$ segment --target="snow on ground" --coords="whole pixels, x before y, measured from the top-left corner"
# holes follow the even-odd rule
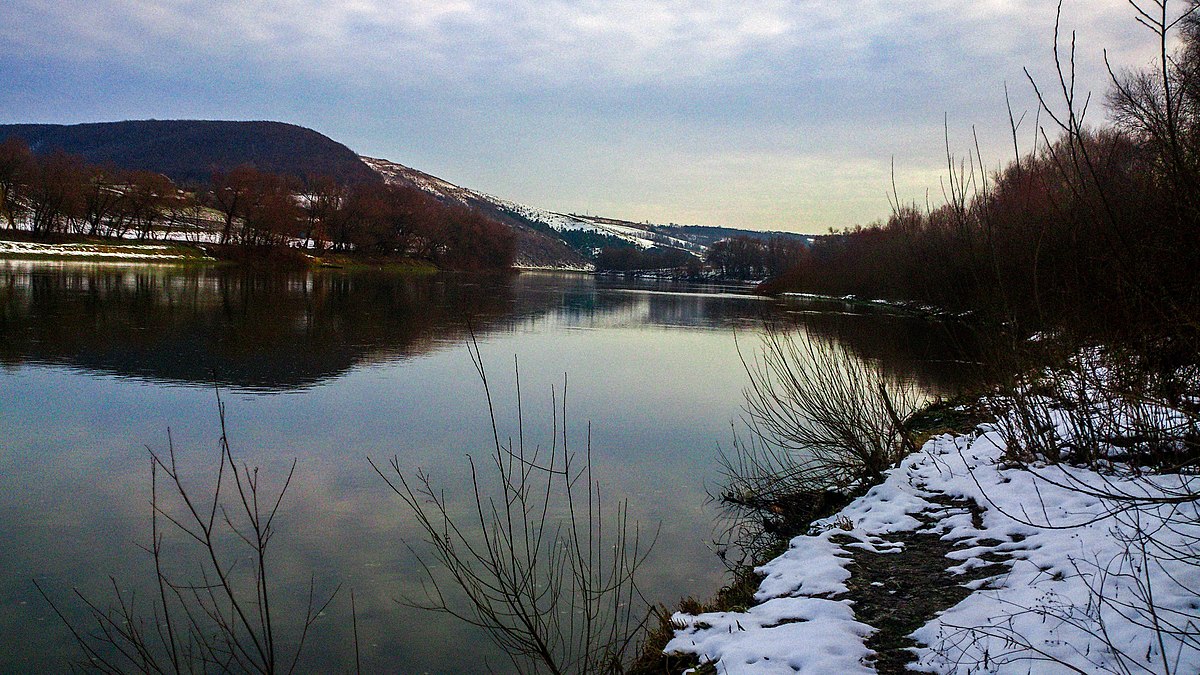
[[[178,253],[173,246],[157,244],[131,244],[103,245],[79,243],[50,244],[33,242],[5,241],[0,240],[0,255],[45,256],[62,256],[71,257],[153,261],[174,260],[195,260],[196,257]]]
[[[465,205],[469,203],[466,197],[473,195],[471,191],[430,175],[388,160],[360,156],[361,160],[387,180],[391,182],[409,182],[421,189],[435,196],[449,198]]]
[[[824,300],[839,300],[877,305],[887,307],[894,307],[931,314],[946,315],[967,316],[970,312],[953,313],[937,306],[914,302],[883,299],[877,299],[861,298],[853,294],[837,296],[803,292],[784,292],[781,296],[794,298]]]
[[[585,231],[619,238],[646,250],[657,244],[651,237],[652,233],[637,228],[606,223],[598,223],[585,216],[579,216],[557,213],[480,193],[480,197],[501,208],[528,220],[546,225],[557,231]],[[680,240],[672,240],[672,245],[682,248],[696,248],[696,245]]]
[[[1172,504],[1153,504],[1154,497],[1200,492],[1200,477],[1187,475],[1131,476],[1060,465],[1015,466],[1004,461],[1004,436],[997,425],[981,425],[973,434],[936,437],[890,472],[886,480],[832,518],[815,522],[809,534],[793,539],[787,552],[758,569],[765,576],[755,597],[760,604],[745,611],[674,616],[679,628],[666,650],[697,654],[723,673],[873,673],[872,653],[864,643],[875,630],[855,620],[846,585],[850,552],[856,548],[902,555],[903,545],[887,540],[892,533],[926,531],[957,544],[946,565],[954,574],[1003,560],[1004,573],[969,585],[975,592],[913,633],[919,645],[914,670],[945,673],[1033,673],[1102,672],[1200,673],[1200,513],[1195,500]],[[969,509],[946,509],[946,499],[971,501],[983,511],[974,517]]]
[[[590,263],[583,264],[561,263],[550,265],[539,264],[519,259],[513,263],[512,268],[521,271],[538,271],[561,272],[595,273],[595,266]]]

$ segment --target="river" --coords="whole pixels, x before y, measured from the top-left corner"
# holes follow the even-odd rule
[[[444,617],[401,606],[396,600],[419,593],[420,570],[405,542],[421,547],[412,515],[371,469],[366,458],[429,472],[457,509],[469,505],[468,456],[487,458],[492,440],[483,388],[466,347],[474,335],[488,375],[502,437],[515,433],[515,373],[518,369],[528,438],[548,444],[553,399],[561,405],[564,386],[571,443],[582,450],[589,421],[595,473],[607,498],[629,500],[630,518],[659,533],[641,581],[648,599],[669,604],[686,595],[709,596],[723,581],[723,567],[711,547],[717,510],[705,497],[721,480],[715,458],[730,444],[747,382],[738,351],[753,355],[763,319],[793,321],[807,336],[829,339],[934,393],[951,393],[969,379],[967,333],[952,325],[839,302],[763,299],[738,286],[614,281],[587,276],[538,273],[493,277],[448,274],[414,277],[331,270],[277,274],[197,267],[0,262],[0,576],[0,672],[62,671],[75,652],[69,633],[33,585],[35,579],[74,620],[85,615],[71,588],[106,606],[113,598],[111,581],[147,602],[153,571],[143,549],[150,542],[150,449],[165,452],[169,434],[190,488],[201,495],[211,482],[220,434],[216,398],[225,402],[229,441],[238,459],[262,468],[265,483],[277,487],[295,458],[297,462],[271,541],[272,580],[279,585],[277,613],[286,626],[297,622],[311,579],[319,596],[342,589],[313,627],[301,671],[351,671],[349,590],[354,591],[363,669],[367,672],[463,673],[507,666],[481,634]],[[176,539],[167,538],[171,556],[183,548]]]

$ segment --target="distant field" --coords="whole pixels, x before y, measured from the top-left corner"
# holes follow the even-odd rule
[[[180,262],[199,262],[215,260],[198,248],[177,244],[124,244],[79,242],[69,243],[50,243],[0,240],[0,258],[75,260],[104,260]]]

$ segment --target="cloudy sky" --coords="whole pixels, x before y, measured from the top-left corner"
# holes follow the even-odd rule
[[[466,186],[544,208],[641,220],[819,232],[885,217],[893,157],[900,197],[922,203],[940,198],[945,161],[944,119],[953,151],[966,153],[976,129],[989,168],[1011,156],[1004,88],[1007,83],[1016,113],[1029,112],[1021,128],[1022,146],[1032,143],[1035,104],[1022,67],[1049,86],[1055,3],[1050,0],[58,0],[3,0],[0,11],[0,122],[77,122],[151,118],[272,119],[312,127],[366,155],[391,159]],[[1148,65],[1155,49],[1123,0],[1064,0],[1063,28],[1077,32],[1080,89],[1096,94],[1090,116],[1102,119],[1103,49],[1118,68]]]

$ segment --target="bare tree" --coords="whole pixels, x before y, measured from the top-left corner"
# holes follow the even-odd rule
[[[80,203],[82,177],[82,162],[76,157],[59,151],[48,156],[35,158],[26,196],[33,233],[43,235],[54,232],[65,232],[69,220],[77,216]]]
[[[307,248],[310,242],[319,251],[329,244],[334,223],[343,207],[346,191],[332,178],[325,176],[309,176],[302,194],[301,210],[303,214],[304,230],[304,247]]]
[[[0,144],[0,214],[6,219],[9,229],[15,228],[16,218],[23,209],[22,201],[19,197],[32,165],[33,161],[28,146],[18,138],[9,138]]]
[[[120,228],[110,227],[112,219],[121,217],[120,205],[124,197],[125,181],[118,171],[100,167],[88,167],[82,193],[83,203],[83,217],[80,223],[86,227],[86,235],[97,236],[106,233],[106,228],[115,230]]]
[[[1189,0],[1179,3],[1162,0],[1128,0],[1138,23],[1153,32],[1158,48],[1157,68],[1115,73],[1109,65],[1112,84],[1107,101],[1117,124],[1142,139],[1160,161],[1159,166],[1169,184],[1195,215],[1200,188],[1200,98],[1200,23],[1198,17],[1200,2]],[[1181,30],[1185,45],[1177,52],[1170,49],[1173,36]],[[1170,11],[1179,4],[1185,5],[1181,11]]]
[[[156,226],[162,225],[164,216],[179,199],[178,191],[170,179],[161,174],[147,171],[135,171],[129,175],[127,183],[124,187],[125,207],[126,214],[137,233],[139,239],[153,238]]]
[[[211,179],[211,193],[214,203],[223,216],[223,224],[220,239],[221,244],[232,243],[234,223],[243,217],[248,204],[249,196],[258,173],[252,166],[239,166],[228,172],[214,172]]]
[[[300,234],[302,214],[287,179],[283,176],[269,173],[257,173],[244,196],[243,222],[238,243],[253,246],[282,246]]]

